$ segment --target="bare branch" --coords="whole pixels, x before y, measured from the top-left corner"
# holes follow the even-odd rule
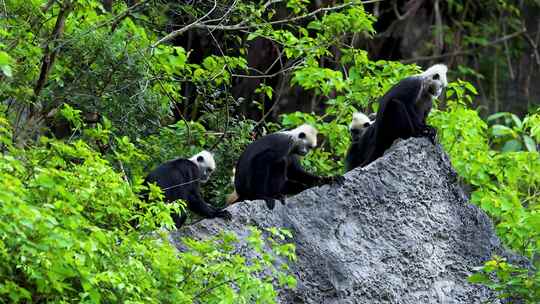
[[[253,78],[257,79],[262,78],[272,78],[279,75],[294,69],[301,63],[297,62],[290,66],[282,69],[281,70],[271,74],[251,75],[232,74],[230,75],[234,77],[245,78]]]
[[[232,31],[247,30],[261,26],[259,25],[245,25],[246,20],[234,25],[213,25],[208,23],[216,20],[209,20],[202,22],[206,17],[212,13],[215,7],[204,16],[180,29],[174,31],[165,36],[153,44],[152,48],[164,42],[169,41],[191,29],[202,29],[213,30]],[[366,4],[381,2],[385,0],[369,0],[361,2],[356,1],[352,2],[349,2],[336,6],[320,8],[304,15],[268,22],[269,25],[274,25],[288,23],[308,19],[315,16],[320,13],[329,12],[342,9],[359,3]],[[265,8],[274,3],[283,2],[278,0],[279,1],[270,1],[265,4]],[[219,19],[223,21],[223,17]]]
[[[337,6],[327,7],[320,8],[309,13],[304,15],[286,19],[269,22],[269,24],[273,25],[292,22],[310,18],[320,13],[327,12],[329,12],[342,9],[353,5],[358,4],[358,3],[359,2],[356,1],[352,2],[348,2]],[[363,4],[367,4],[379,2],[383,1],[385,0],[369,0],[361,2]]]
[[[41,68],[39,78],[34,89],[34,98],[36,98],[40,95],[41,91],[44,87],[50,72],[54,63],[59,50],[58,48],[51,48],[51,44],[56,41],[62,38],[64,31],[65,22],[72,9],[72,3],[68,0],[62,7],[57,17],[55,27],[48,42],[45,45],[43,55]]]
[[[436,0],[434,5],[435,17],[435,29],[436,27],[435,34],[437,35],[436,40],[437,52],[439,55],[442,51],[444,46],[443,27],[441,13],[440,14],[439,0]]]
[[[210,15],[216,9],[217,5],[217,2],[218,1],[214,0],[214,5],[212,9],[202,17],[190,24],[178,30],[176,30],[170,33],[154,43],[151,48],[154,48],[160,44],[171,40],[185,32],[199,23]]]
[[[423,56],[404,60],[400,60],[401,63],[413,63],[419,61],[426,61],[446,58],[450,57],[467,55],[479,50],[480,49],[493,46],[503,42],[514,38],[524,34],[526,29],[521,30],[513,33],[499,38],[492,41],[484,45],[465,50],[461,50],[449,53],[441,54],[442,55]]]
[[[45,12],[49,10],[52,5],[57,1],[55,0],[48,0],[47,3],[43,4],[41,8],[42,12]]]
[[[530,45],[532,49],[535,56],[534,56],[536,60],[535,60],[537,65],[540,66],[540,60],[539,47],[537,43],[533,40],[529,34],[530,33],[525,33],[524,36],[526,40]],[[540,31],[539,32],[540,34]]]
[[[422,0],[419,1],[417,0],[409,2],[407,4],[410,8],[404,13],[406,14],[401,15],[397,7],[397,1],[393,3],[393,10],[399,22],[407,18],[415,13],[419,8],[423,2]]]
[[[508,44],[508,40],[505,40],[503,43],[505,51],[505,55],[507,62],[508,69],[509,71],[510,79],[514,80],[515,78],[515,74],[512,66],[510,50]],[[503,24],[503,30],[506,35],[506,26],[507,25]]]
[[[103,26],[108,24],[112,24],[111,28],[111,32],[115,32],[114,31],[120,22],[133,13],[140,7],[147,3],[150,0],[145,0],[136,3],[121,13],[117,15],[111,20],[105,23],[99,25],[96,29]]]

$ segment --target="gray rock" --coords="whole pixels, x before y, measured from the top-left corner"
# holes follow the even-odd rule
[[[469,203],[458,183],[447,156],[439,146],[435,146],[425,139],[410,139],[396,143],[383,157],[364,168],[359,168],[346,174],[346,184],[312,188],[294,197],[288,198],[285,206],[278,203],[273,211],[268,210],[263,201],[242,202],[230,207],[234,220],[228,222],[218,219],[202,221],[173,234],[171,239],[178,240],[180,235],[204,238],[224,230],[232,230],[242,237],[248,234],[247,225],[255,225],[261,227],[284,227],[292,231],[297,249],[298,261],[290,266],[299,283],[295,290],[280,290],[279,303],[481,303],[488,300],[497,302],[493,293],[486,288],[468,283],[467,278],[474,268],[481,265],[494,254],[506,255],[493,229],[491,221],[485,213]]]

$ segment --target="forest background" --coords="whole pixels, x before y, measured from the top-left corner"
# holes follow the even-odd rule
[[[377,99],[401,79],[440,61],[448,65],[450,84],[443,99],[436,105],[429,118],[473,202],[489,214],[504,245],[531,259],[532,266],[514,265],[497,256],[479,268],[469,279],[498,291],[500,297],[520,298],[529,303],[540,302],[540,111],[540,1],[464,0],[364,0],[271,0],[177,1],[155,0],[0,0],[0,149],[0,303],[58,301],[99,303],[124,302],[165,303],[274,303],[277,288],[294,288],[295,279],[288,274],[286,265],[275,265],[276,255],[295,260],[289,232],[281,229],[253,230],[248,244],[260,252],[262,259],[247,262],[233,249],[237,237],[228,233],[204,242],[186,240],[190,250],[179,254],[166,241],[166,234],[149,232],[171,227],[170,209],[180,210],[184,203],[163,205],[158,189],[151,188],[152,203],[141,202],[137,196],[144,173],[165,160],[191,155],[205,148],[215,153],[219,168],[203,190],[208,200],[221,207],[231,188],[230,179],[236,159],[247,144],[263,134],[310,122],[322,133],[320,147],[304,158],[304,165],[317,174],[342,174],[344,155],[349,144],[347,126],[354,111],[377,112]],[[262,242],[267,238],[274,244],[272,253],[262,252]],[[137,231],[128,224],[136,218],[143,224]]]

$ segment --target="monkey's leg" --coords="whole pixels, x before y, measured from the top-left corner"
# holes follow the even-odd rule
[[[428,125],[426,125],[422,131],[422,135],[420,136],[424,136],[428,138],[431,142],[431,143],[435,145],[436,143],[437,134],[437,130],[433,127]]]
[[[269,165],[267,169],[266,176],[264,182],[264,191],[263,198],[265,201],[267,206],[271,211],[275,206],[275,199],[283,200],[283,195],[282,190],[284,186],[286,179],[285,175],[286,169],[285,164],[287,163],[283,160],[281,160]]]
[[[268,209],[273,210],[275,207],[275,199],[271,198],[265,198],[264,200]]]

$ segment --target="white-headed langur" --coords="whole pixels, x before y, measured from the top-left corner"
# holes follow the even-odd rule
[[[426,119],[432,107],[433,98],[438,98],[447,84],[447,67],[442,64],[436,64],[420,74],[405,78],[391,88],[379,101],[379,107],[375,122],[364,131],[358,141],[353,141],[349,150],[351,154],[347,156],[347,172],[359,166],[364,167],[383,155],[386,150],[393,144],[396,139],[406,139],[412,137],[427,137],[435,144],[436,130],[427,124]]]
[[[364,133],[374,122],[368,116],[363,113],[359,112],[354,112],[351,122],[349,126],[349,130],[351,137],[351,144],[347,152],[345,163],[346,171],[350,171],[351,169],[356,167],[361,164],[357,163],[358,159],[354,157],[357,154],[360,147],[358,144]]]
[[[231,194],[227,200],[229,204],[239,201],[261,199],[265,201],[269,210],[274,208],[276,199],[284,204],[286,195],[293,195],[314,186],[332,183],[343,183],[344,178],[340,176],[320,177],[303,170],[300,161],[300,157],[305,156],[309,151],[317,146],[317,130],[312,126],[305,124],[292,130],[274,133],[264,136],[248,145],[237,162],[234,181],[235,192]]]
[[[210,176],[216,167],[215,161],[213,155],[207,151],[203,151],[188,159],[180,158],[165,162],[150,172],[145,179],[144,184],[154,183],[161,188],[164,194],[166,202],[172,202],[176,200],[181,199],[185,201],[188,209],[197,214],[204,217],[209,218],[221,217],[229,220],[232,217],[228,211],[216,208],[205,202],[200,193],[200,184],[208,181]],[[171,216],[177,228],[180,228],[187,218],[187,214],[183,212],[180,214],[173,213]]]

